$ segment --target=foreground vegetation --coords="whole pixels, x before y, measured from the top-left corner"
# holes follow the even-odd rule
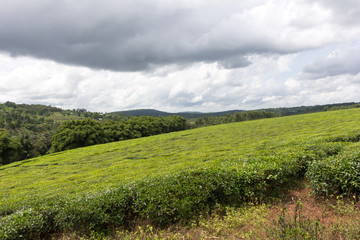
[[[62,152],[11,164],[0,167],[0,239],[38,238],[61,232],[75,231],[87,234],[107,234],[117,227],[130,227],[133,223],[141,220],[162,227],[177,223],[188,225],[196,219],[201,219],[201,214],[210,214],[220,207],[236,207],[250,203],[256,204],[268,202],[282,194],[286,189],[307,177],[316,194],[327,196],[331,194],[347,196],[359,196],[360,176],[359,162],[360,118],[360,109],[345,110],[227,124],[99,145]]]
[[[90,237],[74,233],[59,235],[59,239],[114,239],[143,240],[147,239],[160,240],[171,240],[176,239],[189,240],[194,239],[198,240],[213,239],[227,240],[244,239],[286,239],[291,240],[298,239],[337,240],[352,239],[360,239],[360,209],[359,204],[342,198],[332,199],[322,199],[316,198],[304,184],[303,188],[299,188],[282,198],[270,204],[249,205],[238,208],[230,207],[218,207],[210,214],[200,216],[196,221],[192,221],[190,225],[185,227],[178,224],[165,228],[159,228],[151,225],[144,222],[134,226],[130,229],[116,229],[108,236],[94,232],[90,233]]]

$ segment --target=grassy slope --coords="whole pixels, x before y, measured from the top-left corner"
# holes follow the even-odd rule
[[[360,129],[360,109],[355,109],[294,116],[237,123],[209,127],[113,143],[82,148],[18,162],[0,167],[0,208],[8,204],[16,204],[34,200],[67,195],[71,196],[81,193],[94,192],[102,189],[116,186],[121,182],[127,182],[144,178],[150,176],[162,175],[192,168],[205,168],[215,165],[222,165],[227,168],[246,160],[250,156],[265,152],[280,152],[293,151],[301,147],[303,142],[313,141],[331,135],[335,135],[354,130]]]

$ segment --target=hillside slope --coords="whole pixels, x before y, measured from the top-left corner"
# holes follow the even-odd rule
[[[356,109],[338,111],[320,113],[228,124],[185,131],[138,139],[88,147],[35,158],[0,167],[0,196],[2,202],[27,201],[32,197],[38,198],[92,191],[116,186],[121,181],[132,181],[151,176],[164,175],[181,170],[192,168],[204,168],[217,164],[237,162],[248,156],[267,149],[282,150],[295,148],[305,141],[313,141],[320,138],[360,128],[360,110]]]
[[[2,215],[17,214],[17,210],[40,205],[51,200],[76,198],[112,188],[117,189],[129,183],[138,182],[129,191],[134,193],[133,199],[135,212],[141,209],[140,216],[160,224],[166,224],[197,212],[217,202],[228,203],[241,196],[242,201],[261,198],[269,190],[276,192],[287,184],[296,180],[297,176],[302,176],[308,165],[307,161],[320,160],[333,156],[344,150],[358,147],[357,133],[360,129],[360,109],[355,109],[344,110],[268,119],[220,125],[107,144],[99,145],[62,152],[11,164],[0,167],[0,211]],[[156,196],[162,199],[158,204],[172,204],[168,202],[162,203],[164,199],[161,194],[166,194],[173,192],[171,199],[184,199],[193,207],[184,216],[180,209],[170,213],[166,210],[160,218],[153,213],[159,214],[159,208],[150,209]],[[182,179],[189,179],[184,189],[177,193],[175,186],[182,186]],[[196,197],[185,198],[187,194],[201,194]],[[155,193],[149,192],[157,189],[161,192]],[[204,190],[198,189],[203,183]],[[345,139],[348,135],[356,137]],[[217,181],[224,181],[219,186]],[[195,193],[191,189],[197,187]],[[235,193],[234,187],[240,191]],[[139,208],[140,204],[146,204]]]

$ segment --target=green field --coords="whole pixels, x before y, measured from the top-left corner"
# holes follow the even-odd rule
[[[185,175],[189,180],[195,171],[197,184],[202,184],[201,176],[211,177],[216,175],[218,179],[226,179],[221,189],[232,199],[239,199],[239,195],[244,194],[244,201],[263,198],[270,189],[278,190],[303,177],[309,167],[309,177],[316,180],[313,187],[318,187],[322,177],[311,172],[311,166],[315,169],[327,165],[323,161],[337,162],[357,150],[359,146],[357,137],[360,130],[360,109],[355,109],[343,110],[226,124],[118,142],[76,149],[0,166],[0,212],[4,216],[0,223],[6,226],[9,216],[15,216],[20,211],[35,206],[43,212],[42,205],[50,206],[58,199],[77,199],[110,189],[120,189],[129,183],[132,189],[139,190],[138,198],[131,197],[137,205],[142,196],[142,189],[146,189],[146,184],[154,182],[154,192],[164,180],[165,191],[176,191],[176,189],[166,189],[166,182],[173,178],[178,179],[175,185],[180,184]],[[194,197],[202,210],[217,202],[231,205],[231,202],[214,195],[220,189],[216,179],[210,187],[211,204],[196,195],[188,201],[193,201]],[[229,173],[234,173],[235,182],[248,181],[245,187],[237,192],[233,190],[225,191],[227,187],[232,187]],[[141,207],[147,214],[137,213],[141,217],[160,224],[174,221],[165,219],[157,221],[148,208]],[[344,191],[340,193],[358,194],[357,181],[349,187],[340,186]],[[176,221],[182,220],[182,212],[169,213]],[[326,193],[325,189],[318,188],[318,194]],[[149,203],[154,204],[150,198],[142,197]],[[254,190],[249,190],[249,186],[254,186]],[[146,196],[150,196],[150,186]],[[352,161],[359,155],[353,155]],[[196,209],[189,212],[196,214]],[[176,199],[178,193],[173,193]],[[184,194],[185,190],[178,194]],[[77,227],[69,227],[70,230]]]

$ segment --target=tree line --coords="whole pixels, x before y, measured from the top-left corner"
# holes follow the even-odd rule
[[[259,119],[294,115],[312,113],[326,111],[330,111],[346,109],[355,108],[360,108],[360,103],[351,102],[347,103],[338,103],[321,105],[309,106],[290,107],[284,108],[270,108],[258,110],[250,111],[241,111],[231,114],[221,115],[223,116],[210,115],[197,118],[195,122],[195,127],[199,127],[215,125],[228,123],[245,121]]]
[[[22,133],[18,136],[14,134],[15,130],[9,130],[0,129],[0,165],[22,160],[29,158],[46,154],[50,152],[56,152],[98,144],[149,136],[183,130],[186,129],[186,119],[175,115],[166,117],[151,117],[147,116],[139,117],[135,117],[130,119],[110,120],[101,121],[89,118],[64,121],[60,124],[56,124],[56,129],[50,129],[44,132],[33,132],[26,134],[27,129],[17,130]],[[46,134],[45,140],[40,137]]]
[[[58,108],[49,106],[39,105],[16,104],[12,102],[7,102],[0,105],[0,165],[46,154],[49,150],[51,146],[51,138],[59,123],[50,117],[56,113],[60,114],[62,110]]]
[[[34,104],[30,105],[26,104],[17,104],[9,101],[4,103],[0,103],[0,165],[12,162],[39,156],[62,149],[69,149],[75,147],[86,146],[99,143],[103,143],[129,139],[185,129],[186,125],[184,118],[179,118],[176,116],[166,118],[144,117],[134,118],[117,113],[111,113],[89,112],[85,109],[64,110],[56,107]],[[60,146],[58,137],[62,131],[68,132],[69,137],[63,139],[65,142],[64,146]],[[57,138],[54,137],[56,132]]]
[[[128,120],[120,120],[116,121],[110,120],[102,122],[89,118],[81,120],[77,120],[67,121],[61,124],[54,134],[52,144],[52,152],[56,152],[98,144],[149,136],[177,131],[186,130],[186,122],[185,118],[174,115],[175,116],[161,117],[151,117],[149,116],[135,117]]]
[[[195,123],[195,127],[199,127],[222,124],[228,123],[246,121],[253,120],[267,118],[278,117],[279,115],[273,112],[263,111],[245,111],[241,112],[237,112],[233,114],[227,114],[223,116],[208,116],[202,117],[196,120]]]

